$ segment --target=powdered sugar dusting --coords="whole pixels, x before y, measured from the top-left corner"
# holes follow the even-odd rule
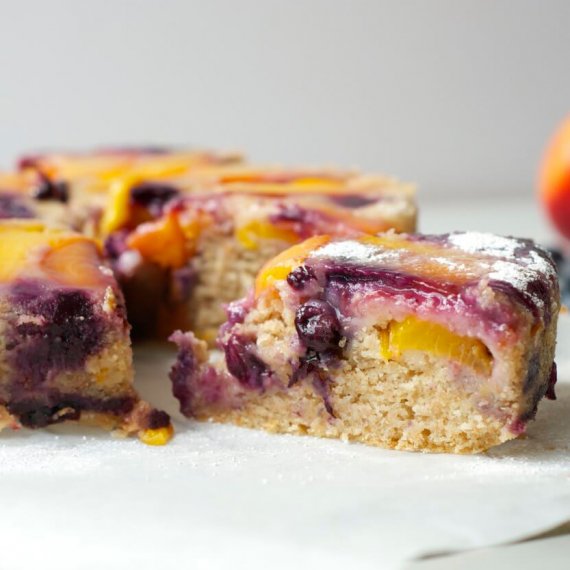
[[[449,243],[455,247],[469,253],[490,255],[500,257],[510,257],[514,256],[516,251],[522,245],[521,241],[514,238],[499,236],[490,233],[474,232],[465,232],[461,233],[450,234],[448,238]]]
[[[544,289],[535,286],[537,282],[546,281],[551,288],[557,281],[556,270],[547,253],[530,240],[519,239],[478,232],[465,232],[440,236],[426,237],[426,249],[422,250],[414,247],[414,241],[399,236],[397,247],[383,247],[381,243],[368,243],[355,240],[344,240],[332,241],[311,253],[313,259],[330,259],[342,262],[361,265],[390,267],[407,272],[422,273],[422,268],[429,266],[432,271],[435,265],[441,266],[441,278],[451,275],[463,274],[466,280],[484,283],[490,281],[507,283],[522,293],[537,307],[543,308],[548,299],[544,298]],[[405,243],[410,243],[409,249]]]
[[[467,263],[476,263],[482,278],[486,275],[491,279],[507,282],[523,290],[530,281],[534,281],[537,277],[556,278],[556,271],[553,264],[542,249],[530,241],[478,232],[452,233],[442,242],[441,255],[429,257],[429,261],[450,269],[461,271],[467,269]],[[330,242],[314,251],[310,256],[317,259],[333,259],[343,262],[369,264],[390,264],[396,262],[404,255],[414,255],[413,250],[397,249],[385,249],[380,245],[352,240],[341,240]],[[459,250],[470,255],[462,260],[446,255],[447,245],[455,250]],[[435,240],[432,245],[439,245]]]
[[[354,240],[342,240],[330,242],[313,252],[310,257],[320,259],[333,259],[346,262],[357,263],[361,263],[366,265],[393,262],[397,260],[401,255],[401,251],[384,249],[375,245],[364,243]]]
[[[496,260],[492,266],[492,271],[488,274],[489,279],[505,282],[511,284],[517,289],[525,292],[530,296],[533,303],[538,307],[544,306],[545,300],[535,294],[529,292],[529,284],[537,280],[537,272],[532,269],[513,262],[501,260]]]
[[[530,285],[540,279],[551,281],[556,281],[556,271],[553,264],[539,247],[531,241],[477,232],[468,232],[464,233],[451,234],[447,241],[456,248],[468,253],[497,258],[490,263],[489,279],[508,283],[517,289],[526,293],[537,307],[543,307],[546,301],[536,293],[531,291]]]
[[[520,267],[522,273],[538,272],[547,277],[556,277],[554,266],[545,255],[545,251],[531,241],[478,232],[466,232],[462,233],[450,234],[447,241],[454,247],[468,253],[500,258],[500,259],[512,261],[510,266],[496,262],[492,270],[501,273],[501,267],[507,281],[509,276],[515,280],[521,276],[514,276],[515,267]],[[539,254],[540,250],[543,255]]]

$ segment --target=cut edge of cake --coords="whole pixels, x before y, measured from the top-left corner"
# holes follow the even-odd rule
[[[123,435],[136,434],[144,442],[157,445],[168,442],[173,433],[169,415],[155,409],[139,397],[133,385],[132,350],[123,297],[110,270],[103,265],[96,241],[71,231],[52,227],[37,220],[2,220],[0,224],[0,256],[3,261],[0,272],[0,385],[1,427],[20,427],[39,428],[65,421],[77,421],[96,425]]]
[[[176,332],[171,338],[178,346],[180,354],[170,374],[174,392],[186,416],[282,432],[334,437],[398,449],[466,453],[480,452],[522,434],[544,396],[554,399],[556,322],[560,305],[555,268],[547,253],[529,241],[474,233],[460,233],[443,236],[399,236],[392,234],[346,241],[317,236],[284,252],[268,263],[257,277],[255,293],[228,308],[228,320],[220,329],[218,341],[225,358],[218,358],[192,333]]]

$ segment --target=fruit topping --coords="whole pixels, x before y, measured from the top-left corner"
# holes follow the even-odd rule
[[[130,198],[132,204],[142,207],[147,210],[152,217],[157,218],[163,213],[164,207],[170,201],[179,196],[179,190],[168,184],[151,182],[144,182],[131,187]]]
[[[478,339],[471,337],[457,335],[442,325],[432,322],[424,321],[414,317],[408,317],[402,321],[393,321],[386,327],[380,330],[380,349],[381,357],[385,360],[397,360],[404,351],[418,351],[427,352],[435,356],[449,359],[471,368],[481,375],[489,376],[493,365],[493,358],[487,347]]]
[[[35,268],[43,253],[66,245],[75,241],[84,241],[91,244],[90,239],[53,229],[47,229],[42,223],[34,221],[26,222],[16,220],[10,223],[3,223],[0,227],[0,256],[2,260],[0,267],[0,281],[8,281],[20,274],[27,268]]]
[[[303,290],[306,285],[312,280],[316,279],[315,273],[309,266],[301,265],[293,270],[287,277],[287,282],[294,290],[299,291]]]
[[[33,196],[36,200],[43,201],[52,200],[67,203],[69,196],[69,187],[68,183],[62,180],[52,180],[48,177],[42,174],[40,174],[39,182],[34,191]]]
[[[155,446],[161,446],[166,444],[172,439],[174,431],[172,426],[168,425],[170,426],[153,429],[149,429],[143,430],[138,434],[139,439],[144,443],[148,445]]]
[[[103,213],[100,224],[100,229],[104,236],[124,227],[128,223],[130,214],[129,201],[131,187],[136,183],[136,179],[132,179],[128,177],[116,180],[109,186],[109,192],[108,201]]]
[[[264,266],[258,274],[256,281],[255,288],[256,295],[260,294],[265,290],[273,285],[277,281],[285,280],[294,268],[303,262],[306,257],[315,249],[330,241],[330,236],[315,236],[299,244],[293,246],[275,257],[266,264]]]
[[[94,302],[85,291],[72,289],[50,290],[43,289],[41,284],[31,281],[23,281],[15,284],[12,288],[11,298],[15,306],[19,307],[25,318],[14,322],[7,346],[9,354],[19,375],[18,384],[28,390],[36,387],[47,379],[50,373],[54,373],[77,369],[82,366],[88,356],[98,351],[102,342],[105,323],[103,319],[97,315]]]
[[[255,354],[256,350],[255,342],[253,339],[245,338],[237,334],[231,334],[225,343],[224,349],[227,367],[230,373],[242,384],[253,389],[260,389],[264,387],[264,381],[269,378],[270,372],[268,368],[262,360]]]
[[[41,269],[52,279],[67,286],[94,287],[103,284],[106,275],[101,270],[100,260],[94,243],[86,239],[79,238],[62,241],[44,254],[40,261]]]
[[[143,258],[158,264],[162,267],[179,268],[186,264],[189,256],[186,245],[184,232],[175,213],[172,212],[155,222],[148,222],[141,225],[129,236],[126,243],[129,248],[139,251]]]
[[[330,304],[323,300],[316,299],[312,299],[299,306],[296,312],[295,321],[295,325],[299,338],[306,348],[312,350],[319,352],[329,351],[333,352],[338,349],[341,338],[341,327],[335,310]]]

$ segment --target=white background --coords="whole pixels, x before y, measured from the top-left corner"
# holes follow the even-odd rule
[[[570,108],[570,3],[566,0],[435,0],[427,1],[345,0],[210,0],[206,1],[148,0],[0,0],[0,163],[8,166],[21,149],[117,143],[172,143],[244,149],[257,160],[296,163],[353,165],[394,173],[418,183],[426,196],[466,193],[532,194],[537,163],[547,136]]]

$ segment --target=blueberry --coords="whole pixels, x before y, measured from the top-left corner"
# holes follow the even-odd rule
[[[239,335],[233,334],[228,339],[223,347],[225,354],[227,367],[230,373],[241,383],[251,388],[258,389],[263,388],[264,379],[269,375],[269,371],[266,365],[259,357],[254,354],[255,344],[253,340],[245,338]]]
[[[41,175],[39,183],[35,189],[33,196],[36,200],[42,201],[53,200],[58,201],[63,203],[67,203],[69,198],[69,187],[67,182],[63,181],[55,181],[48,178],[47,176]]]
[[[49,373],[76,369],[82,366],[88,356],[95,353],[102,346],[105,324],[95,313],[94,303],[86,292],[78,290],[56,290],[45,292],[33,283],[22,282],[15,285],[12,292],[12,298],[19,312],[35,318],[21,323],[15,323],[10,335],[7,347],[10,351],[15,366],[26,383],[35,386],[40,384],[48,377]]]
[[[315,275],[312,269],[304,265],[302,265],[291,271],[287,277],[287,282],[293,289],[298,290],[302,290],[307,284],[310,280],[315,279]]]
[[[147,209],[151,215],[157,217],[161,215],[165,205],[170,201],[179,195],[179,191],[171,185],[149,182],[144,182],[135,186],[131,190],[131,202]]]
[[[323,300],[312,299],[300,306],[297,310],[295,318],[295,326],[300,339],[307,348],[320,352],[338,350],[338,346],[341,339],[341,327],[335,310],[330,304]]]

